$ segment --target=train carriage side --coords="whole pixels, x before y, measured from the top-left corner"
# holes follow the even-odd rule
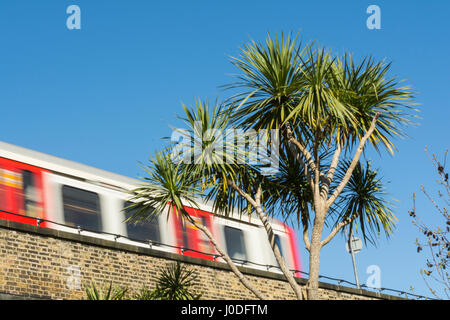
[[[207,237],[199,230],[189,223],[183,222],[174,214],[172,219],[167,219],[167,212],[159,214],[156,219],[136,224],[123,223],[127,215],[123,209],[128,206],[129,195],[123,191],[131,189],[136,180],[124,177],[62,159],[2,143],[0,143],[0,176],[0,218],[36,225],[36,218],[45,219],[59,223],[40,223],[41,227],[52,228],[139,246],[145,246],[208,260],[212,260],[217,253]],[[186,208],[187,212],[198,222],[208,227],[217,241],[237,263],[247,267],[278,272],[277,265],[261,222],[253,217],[247,223],[245,218],[232,216],[228,218],[213,215],[210,205],[202,204],[200,209]],[[277,244],[291,269],[301,270],[295,230],[278,221],[273,219],[273,228],[276,235]],[[182,250],[173,247],[183,247],[191,250]],[[158,242],[170,246],[158,246]]]
[[[83,181],[52,173],[48,173],[48,197],[47,201],[51,220],[61,223],[54,228],[70,232],[77,232],[81,234],[138,246],[149,247],[166,251],[175,252],[171,247],[157,245],[161,243],[175,245],[173,239],[174,227],[172,223],[166,219],[165,214],[159,214],[153,219],[136,223],[124,221],[133,213],[128,210],[130,195],[124,192],[105,187],[88,181]]]
[[[267,238],[267,234],[260,221],[254,217],[241,216],[237,214],[233,214],[229,217],[224,217],[211,213],[211,207],[207,205],[202,205],[201,210],[189,208],[186,209],[197,221],[208,227],[218,243],[227,253],[236,264],[252,268],[277,272],[281,272],[279,268]],[[295,231],[285,224],[273,218],[272,224],[277,244],[286,262],[291,270],[301,270]],[[208,239],[201,232],[187,222],[183,223],[180,218],[176,218],[177,240],[177,245],[183,247],[193,249],[197,251],[209,253],[216,253]],[[186,250],[182,253],[180,249],[179,253],[190,256],[199,257],[210,260],[212,259],[212,255],[203,255],[197,252]],[[294,272],[295,276],[300,277],[300,272]],[[220,257],[217,261],[225,262]]]
[[[4,158],[0,158],[0,219],[9,220],[29,224],[37,224],[37,218],[46,219],[45,202],[43,191],[44,180],[44,176],[47,171],[43,169],[27,164]]]

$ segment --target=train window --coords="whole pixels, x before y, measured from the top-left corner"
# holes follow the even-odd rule
[[[90,231],[101,232],[102,228],[100,209],[100,203],[98,194],[88,191],[65,185],[63,185],[62,189],[65,223],[74,227],[79,227]]]
[[[283,249],[282,247],[281,240],[279,236],[280,235],[275,235],[275,243],[277,246],[279,250],[282,257],[284,257]]]
[[[180,214],[179,218],[179,222],[181,227],[182,237],[182,239],[177,239],[179,240],[183,241],[182,242],[181,246],[188,248],[191,246],[189,242],[189,239],[187,227],[186,224],[188,223]]]
[[[38,190],[36,181],[36,177],[34,173],[28,170],[22,170],[22,180],[23,202],[23,207],[27,216],[34,217],[38,217],[40,214],[40,208]]]
[[[228,255],[233,259],[242,260],[246,260],[247,257],[246,252],[243,231],[239,229],[230,227],[225,225],[224,230],[225,239]]]
[[[152,218],[144,221],[138,221],[137,223],[133,222],[127,222],[126,225],[128,238],[135,240],[144,241],[153,240],[151,241],[160,242],[160,232],[159,227],[158,220],[157,216],[153,216]],[[134,208],[129,209],[125,209],[133,203],[125,201],[124,206],[126,218],[131,216],[136,212]]]

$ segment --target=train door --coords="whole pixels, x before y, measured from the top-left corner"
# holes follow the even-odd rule
[[[36,218],[45,218],[44,213],[44,206],[43,189],[42,174],[44,170],[22,163],[2,158],[0,158],[0,218],[29,224],[37,224]]]
[[[198,229],[191,223],[186,220],[181,218],[181,215],[175,216],[177,220],[176,223],[176,230],[177,246],[185,248],[182,253],[179,249],[179,253],[188,256],[196,257],[208,260],[213,260],[213,255],[215,252],[211,243],[204,233]],[[196,222],[205,226],[212,232],[212,214],[201,210],[186,207],[186,210]]]

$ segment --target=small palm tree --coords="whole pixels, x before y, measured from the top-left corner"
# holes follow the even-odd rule
[[[127,294],[128,290],[127,288],[113,287],[112,283],[110,281],[109,286],[105,286],[102,292],[98,290],[94,283],[91,283],[90,287],[86,286],[85,290],[88,300],[126,300],[127,298]]]
[[[178,262],[177,262],[170,265],[163,270],[161,276],[160,276],[155,289],[150,296],[151,296],[153,300],[199,300],[202,295],[194,292],[192,288],[194,285],[197,278],[195,271],[187,269]]]
[[[197,300],[201,298],[202,294],[197,294],[192,288],[197,278],[196,274],[193,270],[189,270],[184,266],[177,262],[166,267],[158,279],[155,290],[151,290],[145,287],[142,288],[136,293],[131,296],[128,295],[128,288],[113,286],[110,281],[109,286],[105,286],[102,292],[98,290],[94,283],[91,283],[90,287],[86,286],[85,290],[88,300]]]

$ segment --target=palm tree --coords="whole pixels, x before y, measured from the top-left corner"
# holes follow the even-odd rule
[[[126,288],[122,288],[115,286],[113,288],[112,282],[110,282],[108,287],[107,285],[103,288],[103,292],[98,290],[95,284],[93,283],[92,282],[90,287],[86,286],[85,290],[88,300],[126,300],[127,296],[127,293],[128,289]]]
[[[169,149],[155,155],[151,160],[150,166],[145,169],[148,175],[144,178],[145,184],[131,191],[134,195],[131,201],[134,203],[128,208],[133,208],[137,211],[127,219],[130,221],[144,219],[150,219],[152,215],[157,215],[167,210],[168,214],[168,219],[170,214],[181,215],[182,221],[187,221],[192,224],[206,235],[219,254],[226,262],[234,274],[238,277],[242,284],[252,292],[260,299],[265,299],[265,297],[239,270],[223,248],[217,242],[207,227],[199,223],[189,215],[185,208],[187,206],[198,208],[199,195],[202,194],[201,183],[204,178],[199,173],[201,171],[190,165],[184,166],[182,162],[175,163],[173,157],[173,152]]]
[[[199,177],[201,188],[206,194],[205,200],[213,200],[213,206],[216,214],[227,216],[232,212],[237,210],[241,214],[246,211],[250,216],[254,211],[263,225],[276,260],[281,270],[298,298],[302,300],[303,294],[280,251],[271,224],[263,207],[262,202],[265,193],[269,192],[273,189],[264,185],[272,183],[262,173],[265,166],[265,158],[258,160],[257,150],[248,149],[235,143],[233,131],[229,131],[229,121],[231,113],[230,109],[224,111],[221,105],[215,104],[211,110],[207,102],[203,103],[197,100],[195,107],[191,108],[184,106],[185,115],[183,119],[188,129],[178,130],[183,139],[184,143],[177,143],[176,149],[181,152],[175,154],[175,158],[183,163],[182,168],[183,172],[189,172],[189,176]],[[184,161],[192,156],[190,160]],[[190,141],[191,136],[194,141]]]
[[[364,241],[375,245],[378,237],[383,230],[386,237],[388,237],[393,233],[395,226],[398,221],[392,211],[393,203],[385,199],[387,195],[378,170],[374,170],[369,159],[364,165],[359,162],[355,168],[349,181],[337,202],[338,210],[334,211],[340,213],[335,216],[335,228],[339,224],[349,220],[352,221],[340,230],[344,233],[348,233],[347,228],[361,232]],[[339,182],[345,174],[350,164],[350,160],[344,160],[335,176]]]
[[[149,219],[149,213],[163,212],[168,207],[169,213],[174,212],[198,227],[201,231],[205,233],[220,254],[243,284],[260,298],[264,297],[239,271],[224,250],[220,247],[206,227],[198,224],[184,209],[184,205],[196,207],[200,195],[205,194],[205,200],[213,200],[213,206],[216,214],[227,216],[232,212],[236,210],[242,214],[246,209],[250,215],[254,210],[262,222],[267,234],[269,242],[279,266],[299,299],[303,296],[301,291],[286,263],[275,240],[275,236],[269,220],[262,207],[263,189],[272,190],[264,185],[271,182],[260,173],[260,168],[242,162],[246,159],[252,159],[255,154],[240,149],[226,136],[225,149],[218,145],[223,143],[224,137],[217,134],[227,133],[229,122],[229,113],[225,112],[217,102],[212,109],[208,103],[197,100],[194,108],[189,108],[183,105],[185,113],[184,121],[188,129],[175,129],[178,138],[182,137],[182,142],[177,141],[176,145],[152,158],[151,167],[146,170],[149,177],[144,178],[147,182],[144,186],[133,190],[135,203],[131,206],[139,210],[130,219]],[[156,210],[149,210],[152,206]]]
[[[356,64],[349,54],[344,54],[342,59],[335,57],[327,50],[310,44],[301,49],[301,45],[297,45],[297,37],[288,36],[274,39],[269,34],[265,44],[252,42],[244,47],[240,56],[231,60],[241,72],[237,81],[227,88],[239,91],[227,100],[230,106],[232,123],[247,129],[279,129],[283,134],[283,145],[293,156],[300,165],[302,172],[311,191],[313,216],[310,223],[305,218],[306,211],[301,212],[304,232],[305,243],[305,248],[310,252],[309,267],[309,278],[307,286],[308,298],[318,299],[318,283],[321,248],[327,243],[344,227],[353,221],[355,217],[339,222],[326,238],[322,240],[324,225],[336,201],[343,191],[353,174],[367,141],[378,150],[383,145],[390,153],[395,151],[391,138],[402,135],[401,127],[409,123],[414,114],[411,101],[414,95],[407,86],[401,87],[396,79],[388,77],[390,65],[367,58]],[[335,176],[341,155],[351,160],[345,172],[337,183]],[[321,154],[325,152],[332,152],[332,157],[326,167],[321,162]],[[368,219],[360,218],[360,222],[367,223]],[[376,213],[370,210],[362,214]]]
[[[99,291],[94,283],[91,283],[90,287],[85,288],[86,295],[88,300],[198,300],[203,296],[192,291],[192,288],[197,278],[196,274],[193,270],[189,270],[178,262],[169,265],[165,268],[163,270],[157,281],[156,287],[153,291],[143,286],[138,292],[133,294],[132,296],[128,295],[128,288],[124,288],[113,286],[111,281],[108,286],[104,287],[103,292]]]
[[[201,298],[201,294],[197,294],[191,290],[197,277],[193,270],[188,270],[178,262],[176,262],[166,267],[159,278],[155,289],[151,295],[152,300],[198,300]]]

